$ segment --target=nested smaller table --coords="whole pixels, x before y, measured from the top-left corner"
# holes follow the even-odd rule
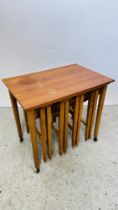
[[[73,145],[77,142],[77,133],[76,128],[76,124],[78,123],[76,114],[78,110],[78,104],[79,106],[80,117],[81,116],[82,106],[83,106],[84,94],[91,92],[92,95],[89,104],[88,114],[86,130],[86,139],[91,138],[91,131],[93,124],[97,99],[99,94],[99,101],[96,120],[95,125],[94,135],[94,139],[97,140],[97,138],[100,122],[103,107],[107,86],[107,85],[115,80],[81,66],[77,64],[74,64],[45,71],[42,71],[19,76],[8,78],[3,79],[4,84],[6,85],[9,91],[10,96],[17,127],[19,137],[22,142],[23,138],[20,121],[17,104],[17,101],[21,105],[24,111],[26,120],[27,127],[30,133],[34,158],[35,167],[38,173],[40,163],[39,158],[37,142],[36,130],[35,121],[35,110],[40,109],[41,137],[43,153],[43,159],[46,160],[46,125],[48,132],[48,140],[49,146],[51,143],[51,111],[50,106],[55,103],[60,102],[60,153],[61,155],[63,151],[64,141],[64,137],[67,133],[68,120],[67,118],[69,110],[69,99],[75,96],[76,97],[75,118],[74,130]],[[50,145],[48,152],[51,154]],[[47,126],[46,123],[46,117],[47,119]]]

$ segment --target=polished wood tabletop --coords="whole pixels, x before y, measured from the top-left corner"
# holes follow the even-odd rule
[[[77,64],[72,64],[70,65],[69,65],[44,71],[37,72],[23,75],[14,77],[8,78],[3,79],[3,81],[8,88],[11,93],[18,101],[25,110],[33,109],[45,106],[55,102],[60,101],[69,97],[70,97],[81,94],[94,89],[110,83],[114,81],[114,80],[101,74],[88,69]]]

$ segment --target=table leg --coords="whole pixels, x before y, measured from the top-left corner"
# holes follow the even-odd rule
[[[67,143],[68,129],[68,121],[69,107],[69,100],[66,100],[64,104],[65,105],[64,110],[64,132],[63,145],[63,150],[65,154],[66,152],[67,147]]]
[[[27,133],[29,133],[29,130],[27,117],[26,111],[24,111],[24,115],[26,128]]]
[[[63,152],[63,144],[64,130],[64,102],[60,102],[60,106],[59,119],[59,152],[61,156]]]
[[[40,111],[40,120],[41,134],[41,139],[43,154],[43,159],[46,163],[47,159],[47,153],[46,138],[47,138],[46,131],[46,117],[45,108],[41,108]]]
[[[94,101],[92,109],[91,119],[89,131],[88,138],[92,138],[91,137],[93,125],[95,114],[97,101],[99,92],[99,90],[96,90],[94,94]]]
[[[48,142],[48,156],[50,160],[52,157],[52,117],[51,110],[51,106],[50,106],[48,107],[47,108],[47,136],[48,140],[47,138]]]
[[[79,107],[78,118],[77,129],[77,133],[76,140],[75,144],[78,145],[79,140],[80,136],[80,129],[82,114],[83,109],[84,95],[81,95],[79,98]]]
[[[88,104],[87,116],[86,123],[86,128],[85,135],[85,139],[88,140],[89,136],[90,125],[91,121],[92,109],[94,101],[94,90],[91,94]]]
[[[72,147],[76,146],[75,145],[77,132],[78,119],[79,107],[79,97],[77,96],[76,98],[74,110],[74,115],[73,124],[72,137]]]
[[[97,139],[100,123],[101,117],[104,103],[107,87],[107,86],[106,86],[102,88],[100,95],[98,107],[96,119],[95,125],[94,136],[94,141],[97,141]]]
[[[32,111],[27,111],[27,115],[29,130],[31,138],[32,147],[34,159],[34,162],[37,174],[40,170],[39,167],[40,162],[39,159],[38,151],[37,136],[36,130],[35,119],[35,111],[31,110]]]
[[[17,129],[20,140],[21,143],[23,140],[23,138],[21,126],[20,119],[19,115],[17,102],[14,96],[9,92],[10,97],[13,111],[15,119]]]

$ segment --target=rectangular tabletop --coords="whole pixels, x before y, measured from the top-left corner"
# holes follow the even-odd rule
[[[91,90],[97,88],[114,81],[114,80],[110,78],[98,73],[76,64],[66,66],[57,68],[45,71],[37,72],[23,75],[9,78],[3,79],[3,81],[8,88],[9,90],[22,106],[25,110],[37,108],[59,101],[68,97],[74,96]]]

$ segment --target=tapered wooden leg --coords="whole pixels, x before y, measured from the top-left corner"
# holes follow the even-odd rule
[[[39,159],[38,151],[37,138],[36,128],[35,121],[35,113],[32,109],[31,111],[27,111],[27,115],[29,130],[31,138],[32,147],[34,159],[35,169],[36,167],[36,172],[39,172],[40,168],[39,167],[40,162]]]
[[[102,112],[105,98],[107,87],[106,85],[105,87],[103,87],[100,95],[98,107],[96,119],[95,125],[94,136],[94,140],[97,141],[98,134],[100,123]]]
[[[51,106],[50,106],[48,107],[47,108],[47,135],[48,145],[47,143],[48,151],[48,156],[50,160],[52,157],[52,117],[51,110]]]
[[[64,102],[60,102],[60,106],[59,119],[59,152],[61,156],[63,152],[63,144],[64,130]]]
[[[88,138],[91,138],[92,131],[93,125],[95,114],[95,113],[97,102],[99,91],[100,90],[96,90],[94,93],[94,101],[93,105],[92,110],[91,118],[89,131]]]
[[[24,111],[24,116],[26,128],[27,133],[29,133],[29,130],[27,117],[26,111]]]
[[[85,137],[86,141],[89,137],[89,133],[91,120],[92,110],[93,105],[94,101],[94,90],[91,94],[91,96],[88,103],[88,108],[87,113],[86,126]]]
[[[80,98],[79,101],[79,107],[78,118],[77,129],[77,133],[76,140],[75,144],[78,145],[79,140],[80,136],[80,128],[82,115],[83,105],[84,99],[84,95],[82,95],[78,98]]]
[[[76,146],[75,145],[76,140],[77,128],[78,124],[78,120],[79,106],[79,97],[77,96],[76,98],[74,112],[73,126],[72,135],[72,147]]]
[[[47,159],[47,153],[46,138],[47,138],[46,133],[46,121],[45,108],[41,108],[40,111],[40,120],[41,134],[41,139],[43,154],[43,160],[46,161]]]
[[[15,120],[18,133],[18,135],[21,143],[23,140],[23,138],[21,126],[20,119],[19,115],[17,102],[13,95],[9,92],[10,97],[13,111]]]
[[[67,100],[64,105],[65,105],[64,114],[64,132],[63,145],[63,152],[66,153],[67,146],[67,142],[68,130],[68,121],[69,107],[69,100]]]

